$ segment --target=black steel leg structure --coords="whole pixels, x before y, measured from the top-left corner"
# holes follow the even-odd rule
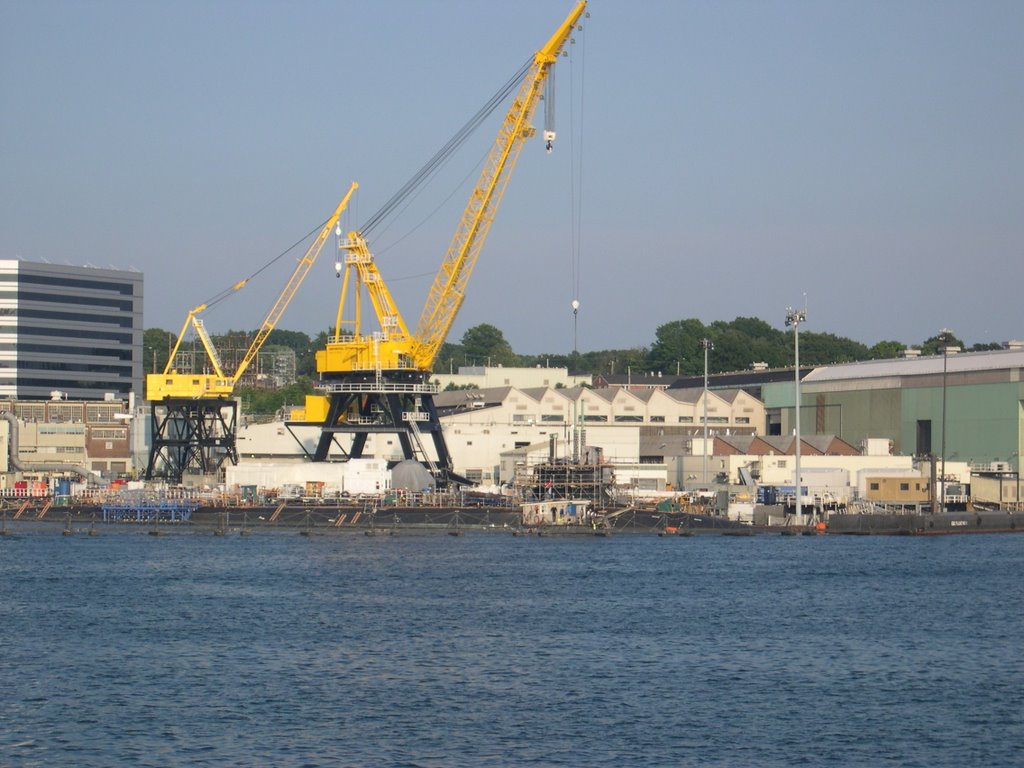
[[[230,459],[233,465],[238,463],[236,440],[237,428],[237,401],[222,398],[207,400],[167,398],[161,401],[151,401],[151,427],[152,441],[145,479],[164,478],[169,482],[180,483],[184,473],[212,474],[219,470],[225,459]]]
[[[324,421],[318,424],[321,433],[312,457],[314,461],[325,461],[338,435],[351,435],[352,443],[347,456],[362,458],[368,434],[394,434],[398,438],[403,458],[420,461],[431,466],[439,487],[453,480],[452,464],[433,400],[434,386],[421,379],[403,378],[399,380],[376,379],[369,381],[333,380],[320,387],[330,399]],[[428,434],[431,438],[437,457],[436,461],[418,452],[421,437]]]

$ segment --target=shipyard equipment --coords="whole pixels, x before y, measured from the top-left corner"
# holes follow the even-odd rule
[[[586,2],[579,2],[548,41],[508,84],[506,94],[516,91],[435,278],[417,325],[411,332],[376,267],[366,236],[382,215],[394,209],[415,186],[416,177],[359,230],[350,232],[340,244],[338,271],[345,273],[332,336],[324,349],[316,352],[320,394],[307,397],[305,411],[293,415],[294,422],[317,425],[321,433],[311,459],[325,462],[333,446],[349,457],[362,457],[368,434],[397,434],[403,457],[427,463],[439,486],[455,479],[433,399],[437,387],[429,382],[432,365],[463,301],[467,284],[525,141],[537,133],[530,121],[557,59],[585,11]],[[362,294],[368,295],[378,326],[369,333],[362,328]],[[555,134],[550,123],[543,133],[546,150],[550,153]],[[435,454],[430,456],[422,438],[429,435]],[[426,175],[439,162],[438,155],[419,174]],[[352,439],[348,448],[337,439],[340,434]]]
[[[355,181],[297,264],[234,371],[225,371],[218,353],[200,316],[208,304],[202,304],[189,311],[163,372],[146,375],[146,399],[150,402],[152,439],[146,478],[162,477],[171,482],[179,482],[186,471],[193,470],[204,474],[216,471],[226,458],[237,464],[236,432],[237,428],[237,402],[233,397],[235,386],[259,352],[307,275],[358,186]],[[181,372],[174,368],[179,347],[190,328],[195,332],[206,355],[206,370],[202,372]],[[233,285],[228,293],[234,293],[247,285],[248,278]]]

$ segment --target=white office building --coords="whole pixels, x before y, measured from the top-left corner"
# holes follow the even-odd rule
[[[130,391],[142,396],[143,296],[143,276],[141,272],[0,259],[0,397],[22,400],[43,399],[101,400],[111,395],[117,399],[126,399]]]

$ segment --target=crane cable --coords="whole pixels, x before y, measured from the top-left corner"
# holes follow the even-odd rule
[[[409,196],[436,172],[494,110],[512,93],[528,72],[534,61],[531,57],[441,149],[374,214],[368,220],[360,229],[364,236],[369,234]]]
[[[480,125],[514,90],[524,77],[533,62],[532,56],[485,104],[418,172],[359,229],[365,235],[372,231],[407,198],[420,187],[443,165]],[[209,310],[234,293],[242,286],[259,275],[322,229],[328,220],[326,219],[286,249],[266,263],[246,278],[220,291],[204,303]]]
[[[580,33],[579,56],[580,60],[578,105],[579,113],[579,141],[576,145],[577,132],[575,121],[577,105],[576,78],[573,67],[575,56],[570,55],[570,155],[571,213],[570,220],[571,240],[569,274],[572,300],[574,327],[573,351],[576,352],[576,322],[581,292],[582,260],[583,152],[583,132],[585,64],[585,24],[579,28]]]
[[[258,269],[245,279],[221,291],[209,300],[205,302],[206,308],[211,308],[222,301],[229,296],[236,292],[242,285],[246,284],[259,275],[303,243],[310,237],[321,230],[327,223],[328,219],[326,219],[317,226],[311,230],[285,250],[273,258]]]

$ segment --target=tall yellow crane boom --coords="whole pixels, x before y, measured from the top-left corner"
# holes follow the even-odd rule
[[[552,66],[586,8],[583,0],[574,9],[542,48],[535,53],[532,65],[524,79],[488,156],[429,294],[414,335],[413,363],[420,370],[429,370],[452,325],[464,298],[466,287],[524,143],[536,133],[530,122]]]
[[[225,373],[218,354],[198,314],[208,308],[206,304],[199,305],[188,313],[163,373],[147,375],[146,398],[152,401],[173,398],[195,399],[228,397],[233,394],[234,387],[260,350],[311,269],[331,232],[337,224],[359,184],[352,182],[349,190],[320,230],[316,238],[296,265],[288,281],[270,309],[234,373]],[[212,368],[213,373],[180,373],[173,369],[175,356],[190,325],[196,331]],[[241,290],[249,281],[241,280],[232,287],[232,291]]]
[[[320,394],[307,396],[304,410],[292,412],[294,421],[320,425],[321,435],[309,458],[315,461],[328,461],[332,450],[353,459],[363,455],[370,434],[396,434],[403,458],[426,461],[437,483],[467,481],[455,476],[433,398],[437,388],[430,381],[431,367],[463,301],[467,285],[525,141],[537,133],[530,122],[555,62],[586,9],[586,0],[580,0],[542,48],[517,73],[519,80],[511,79],[480,114],[484,114],[517,89],[431,287],[415,332],[410,333],[376,266],[364,236],[407,195],[466,133],[465,128],[369,221],[364,230],[351,232],[341,248],[344,255],[345,273],[333,336],[316,355]],[[366,290],[381,330],[370,333],[362,332],[362,295]],[[426,450],[425,439],[432,438],[436,460]],[[346,315],[346,299],[352,293],[354,305]]]
[[[377,268],[362,233],[351,232],[342,248],[345,252],[346,274],[339,303],[334,335],[325,348],[316,353],[317,370],[327,378],[349,373],[388,370],[410,370],[429,372],[462,303],[467,285],[525,141],[536,134],[531,120],[552,67],[586,9],[586,0],[581,0],[540,50],[535,53],[489,153],[430,290],[415,332],[410,333]],[[365,286],[380,325],[380,333],[362,334],[360,297]],[[352,319],[343,321],[343,310],[351,287],[355,305]],[[344,323],[351,323],[351,331],[343,334]],[[358,274],[354,279],[349,276],[353,270]]]

